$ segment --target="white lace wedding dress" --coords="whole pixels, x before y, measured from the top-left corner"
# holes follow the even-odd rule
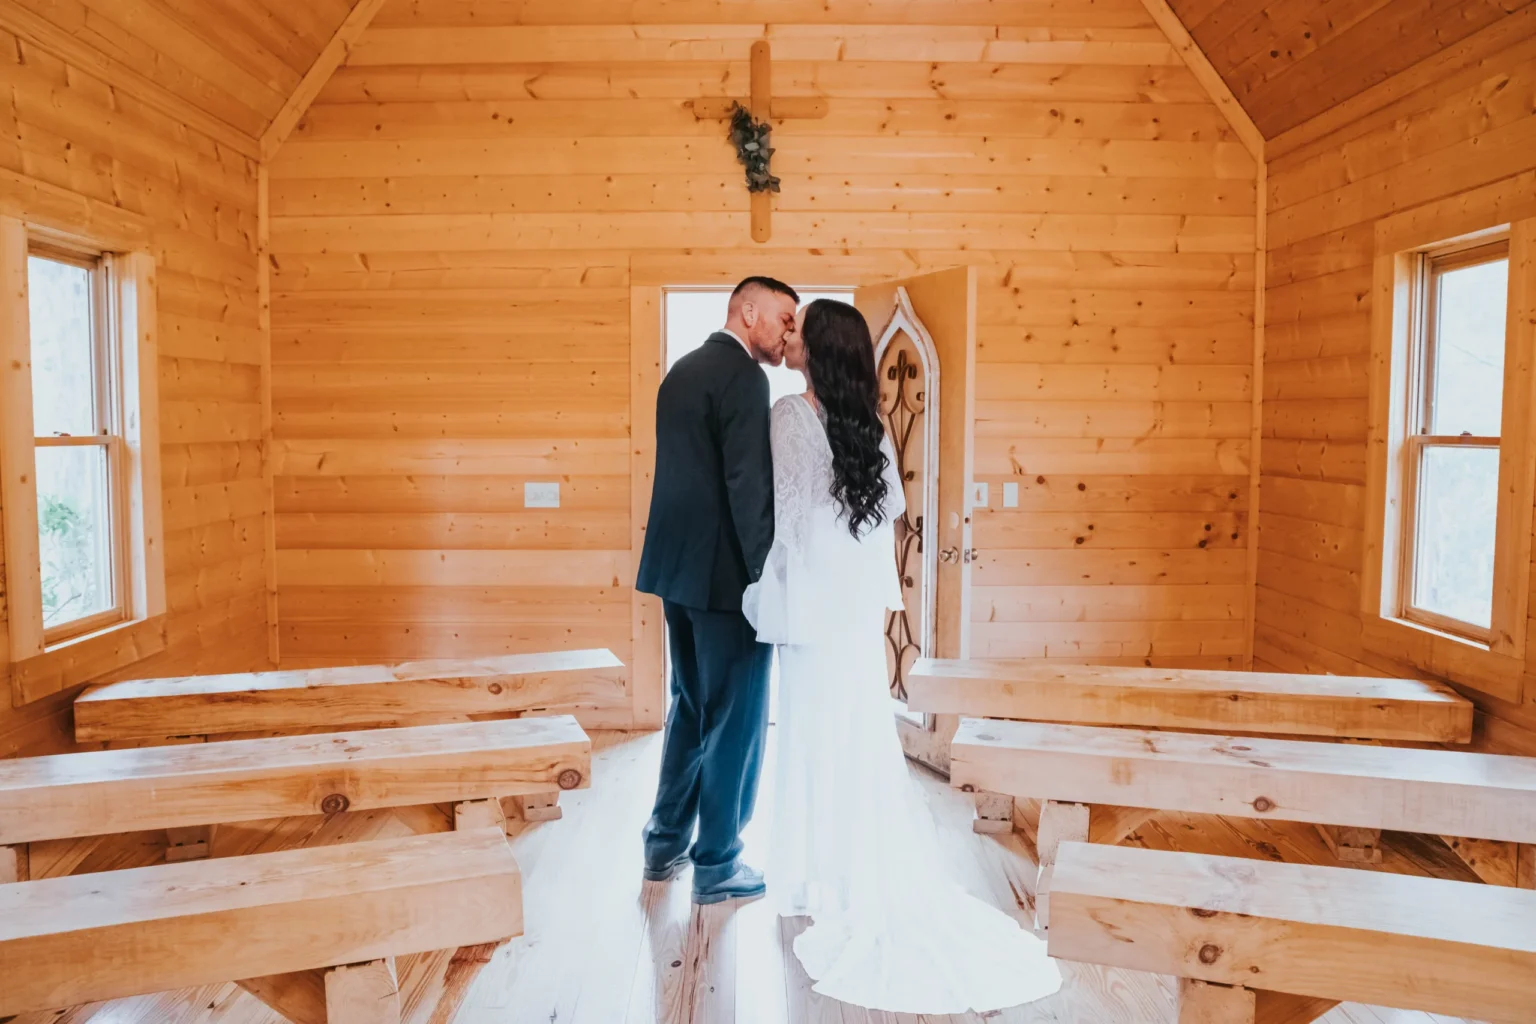
[[[902,607],[895,565],[893,522],[904,510],[904,497],[887,441],[889,499],[883,524],[855,540],[830,496],[832,454],[821,420],[807,399],[796,394],[779,400],[772,412],[776,536],[762,579],[744,596],[744,610],[763,641],[780,645],[780,692],[775,810],[767,882],[781,916],[809,915],[814,922],[795,939],[794,950],[819,994],[870,1009],[917,1014],[946,1014],[999,1009],[1040,999],[1058,990],[1062,981],[1043,944],[1004,913],[964,892],[940,867],[931,816],[904,762],[889,697],[884,632],[885,611]]]

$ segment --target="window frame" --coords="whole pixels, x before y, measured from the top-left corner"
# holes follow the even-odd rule
[[[113,230],[113,222],[103,217],[101,237],[49,215],[35,218],[28,212],[0,209],[0,523],[3,527],[8,612],[6,621],[12,705],[20,706],[102,676],[163,650],[166,645],[164,572],[154,260],[146,250],[147,232]],[[109,500],[113,506],[115,610],[46,628],[43,621],[36,449],[65,444],[104,444],[109,450]],[[106,394],[97,396],[110,420],[107,440],[37,438],[33,416],[30,319],[27,280],[29,258],[34,255],[74,262],[99,260],[92,288],[99,314],[92,325],[103,370],[113,378]],[[118,229],[135,226],[122,217]]]
[[[1533,516],[1536,512],[1536,196],[1512,178],[1391,215],[1376,222],[1371,310],[1371,349],[1365,497],[1366,517],[1360,591],[1362,651],[1388,665],[1404,665],[1514,703],[1523,699],[1530,598]],[[1474,250],[1507,239],[1509,268],[1502,411],[1498,441],[1499,467],[1491,622],[1485,636],[1468,632],[1464,623],[1405,614],[1404,564],[1411,564],[1411,503],[1405,500],[1411,468],[1420,458],[1408,429],[1422,421],[1424,409],[1411,410],[1415,331],[1425,310],[1422,281],[1428,257]]]
[[[112,301],[114,267],[111,255],[35,237],[29,241],[28,256],[77,266],[90,271],[90,285],[95,433],[88,435],[37,435],[34,430],[33,449],[49,447],[97,447],[103,450],[106,462],[111,583],[111,607],[50,626],[45,623],[43,637],[45,649],[82,635],[95,632],[129,619],[128,581],[130,573],[127,503],[128,499],[124,470],[123,375],[121,332]]]
[[[1417,606],[1414,601],[1418,567],[1418,524],[1424,456],[1429,448],[1472,447],[1499,451],[1502,446],[1502,427],[1499,435],[1482,436],[1433,434],[1435,377],[1438,372],[1438,326],[1439,278],[1447,272],[1509,259],[1509,237],[1502,231],[1497,238],[1482,237],[1416,252],[1413,256],[1409,322],[1408,400],[1405,407],[1410,419],[1405,431],[1401,502],[1403,511],[1397,605],[1401,619],[1487,645],[1491,643],[1493,625],[1483,626]],[[1510,342],[1507,321],[1504,340],[1507,357]]]

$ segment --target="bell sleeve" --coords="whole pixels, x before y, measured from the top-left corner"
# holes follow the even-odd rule
[[[802,397],[791,395],[780,400],[772,410],[770,433],[774,486],[774,538],[761,579],[747,588],[743,598],[743,612],[756,630],[760,642],[778,644],[807,643],[814,637],[810,601],[803,599],[810,575],[806,559],[814,488],[817,480],[812,431],[820,426],[792,403],[805,403]]]

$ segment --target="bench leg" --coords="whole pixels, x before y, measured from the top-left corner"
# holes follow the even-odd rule
[[[325,975],[325,998],[328,1024],[401,1024],[401,1002],[394,960],[390,958],[329,969]]]
[[[1108,845],[1118,845],[1128,839],[1143,825],[1155,816],[1156,812],[1149,809],[1093,804],[1090,810],[1090,828],[1088,841]]]
[[[975,808],[975,816],[973,820],[973,832],[985,834],[1005,834],[1013,831],[1013,816],[1014,798],[1009,795],[984,791],[979,791],[974,794]]]
[[[1042,803],[1037,836],[1037,854],[1039,865],[1035,896],[1036,928],[1044,930],[1049,928],[1049,889],[1059,846],[1062,841],[1088,841],[1090,812],[1089,806],[1085,804],[1066,803],[1047,800]]]
[[[1536,888],[1536,845],[1444,836],[1443,840],[1450,848],[1484,883],[1531,889]]]
[[[1180,977],[1178,992],[1178,1024],[1255,1024],[1256,998],[1253,990],[1241,987],[1229,986]]]
[[[29,880],[29,865],[28,846],[24,844],[0,846],[0,884],[25,881]]]
[[[325,970],[315,969],[302,971],[237,980],[236,985],[259,1000],[294,1024],[327,1024]]]
[[[1323,825],[1319,824],[1315,827],[1329,848],[1339,861],[1351,863],[1381,863],[1381,829]]]
[[[505,828],[505,818],[500,801],[495,798],[457,803],[454,808],[455,830],[461,830],[490,827]]]
[[[1309,1024],[1340,1004],[1337,1000],[1297,995],[1266,990],[1256,990],[1255,1013],[1255,1024]]]
[[[558,792],[515,796],[510,798],[518,814],[525,822],[545,821],[561,819],[563,813],[558,803]]]
[[[166,862],[170,863],[207,858],[211,851],[214,825],[166,828],[168,843],[165,856]]]

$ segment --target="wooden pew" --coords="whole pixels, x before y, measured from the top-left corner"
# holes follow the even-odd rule
[[[1180,1024],[1304,1024],[1340,1001],[1351,1001],[1507,1024],[1528,1024],[1536,1007],[1536,892],[1397,874],[1069,842],[1058,853],[1049,946],[1051,956],[1180,977]]]
[[[1407,679],[1096,666],[1066,666],[1040,661],[918,659],[906,678],[909,709],[944,716],[961,716],[1114,726],[1441,743],[1467,743],[1472,735],[1473,705],[1443,684]],[[1012,801],[996,794],[978,793],[976,831],[1009,831],[1012,826]]]
[[[912,711],[973,717],[1047,721],[1077,724],[1448,743],[1468,743],[1472,736],[1473,704],[1443,684],[1407,679],[1101,666],[1064,666],[1038,661],[918,659],[907,676],[908,706]]]
[[[500,829],[481,829],[149,867],[0,885],[0,1016],[244,978],[308,976],[309,969],[330,968],[321,985],[328,1020],[391,1024],[400,1018],[390,957],[504,939],[522,931],[520,878],[511,852]]]
[[[81,743],[143,744],[234,734],[279,734],[355,728],[420,725],[509,715],[586,704],[607,704],[624,690],[625,667],[609,650],[597,649],[468,659],[435,659],[391,665],[358,666],[126,681],[88,689],[74,703],[75,737]],[[514,796],[520,812],[528,821],[559,818],[558,791]]]
[[[1041,870],[1036,912],[1042,924],[1050,922],[1054,888],[1051,869],[1057,844],[1066,840],[1117,842],[1156,810],[1285,820],[1374,831],[1384,829],[1468,837],[1519,844],[1536,844],[1536,759],[1469,752],[1082,726],[963,718],[951,749],[951,785],[1044,800],[1038,837]],[[1095,816],[1115,822],[1115,828],[1093,829]]]
[[[596,649],[471,659],[438,659],[390,665],[357,666],[124,681],[88,689],[74,703],[75,737],[78,742],[145,741],[236,733],[288,733],[323,728],[403,726],[465,720],[468,716],[515,713],[605,700],[623,683],[625,667],[609,650]]]
[[[589,787],[591,746],[586,734],[571,715],[89,752],[0,761],[0,848],[40,840],[156,829],[185,830],[226,822],[387,807],[483,800]]]

